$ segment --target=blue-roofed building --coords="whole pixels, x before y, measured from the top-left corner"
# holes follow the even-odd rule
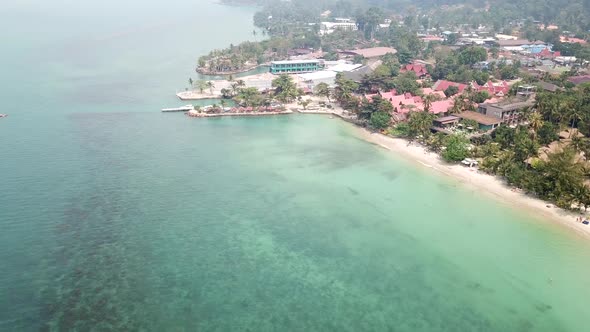
[[[547,48],[551,48],[548,45],[544,44],[530,44],[528,45],[522,45],[522,48],[526,51],[530,52],[531,54],[535,54],[539,53],[545,49]]]

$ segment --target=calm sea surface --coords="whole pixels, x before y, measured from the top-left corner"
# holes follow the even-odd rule
[[[175,90],[184,88],[198,56],[211,49],[253,38],[252,8],[225,7],[201,0],[136,1],[27,1],[5,4],[0,8],[0,38],[1,48],[0,113],[10,114],[0,122],[0,331],[11,331],[425,331],[587,331],[590,308],[590,245],[572,232],[520,213],[387,153],[355,137],[355,129],[339,121],[318,116],[218,119],[189,119],[179,114],[160,114],[159,108],[184,104],[174,97]]]

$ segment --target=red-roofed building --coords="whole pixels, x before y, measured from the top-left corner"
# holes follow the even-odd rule
[[[446,96],[443,91],[435,91],[431,88],[423,88],[422,91],[423,95],[433,95],[441,99],[445,99],[446,97]]]
[[[477,91],[487,91],[491,97],[502,97],[507,95],[510,89],[510,87],[506,81],[498,82],[500,83],[494,83],[489,81],[482,85],[478,85],[477,82],[472,82],[471,87]]]
[[[553,52],[548,49],[550,48],[546,48],[537,53],[534,55],[535,57],[544,59],[553,58],[560,56],[561,56],[560,52],[559,51]]]
[[[462,93],[468,86],[468,85],[460,83],[453,82],[445,80],[438,80],[438,81],[434,83],[432,89],[436,91],[443,91],[443,92],[451,86],[454,86],[458,88],[458,93]]]
[[[412,111],[424,111],[424,105],[422,97],[418,96],[414,96],[410,93],[406,93],[401,95],[395,95],[395,90],[388,92],[380,93],[382,98],[390,101],[396,113],[402,114],[406,114]],[[446,100],[434,101],[431,104],[429,112],[435,114],[446,113],[453,105],[453,100],[449,99],[444,99]],[[370,100],[375,94],[371,95],[365,96]]]
[[[427,69],[425,65],[421,64],[415,64],[407,64],[401,68],[400,72],[404,72],[413,71],[419,79],[420,78],[424,78],[430,76]]]
[[[440,42],[444,41],[444,38],[438,36],[428,35],[420,38],[425,42],[437,41],[441,41]]]
[[[564,36],[560,36],[560,42],[563,43],[573,43],[586,44],[587,42],[587,41],[583,39],[570,37]]]

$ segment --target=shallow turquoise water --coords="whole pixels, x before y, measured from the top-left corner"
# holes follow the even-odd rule
[[[587,241],[551,223],[531,218],[407,162],[359,139],[350,125],[320,116],[288,116],[251,119],[188,119],[179,114],[160,114],[160,107],[184,104],[173,97],[174,90],[183,88],[198,54],[251,37],[251,9],[224,7],[201,2],[176,0],[157,5],[135,2],[113,12],[114,0],[88,6],[59,3],[34,9],[25,3],[0,8],[0,42],[7,46],[0,56],[6,67],[0,92],[2,111],[11,115],[0,121],[0,227],[0,261],[0,331],[56,330],[237,331],[347,331],[585,331],[590,294],[590,246]],[[213,38],[203,32],[215,30]]]

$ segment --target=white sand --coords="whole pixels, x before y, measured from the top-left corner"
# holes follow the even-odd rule
[[[377,133],[371,133],[364,129],[359,128],[360,134],[363,138],[396,154],[414,161],[419,165],[454,178],[469,188],[476,189],[483,194],[489,195],[503,203],[519,209],[525,209],[544,219],[559,223],[568,227],[580,235],[590,238],[590,226],[575,221],[578,214],[555,207],[553,204],[524,194],[518,190],[508,187],[502,179],[462,165],[446,163],[438,154],[428,151],[421,145],[415,142],[408,146],[408,140],[393,138]]]

